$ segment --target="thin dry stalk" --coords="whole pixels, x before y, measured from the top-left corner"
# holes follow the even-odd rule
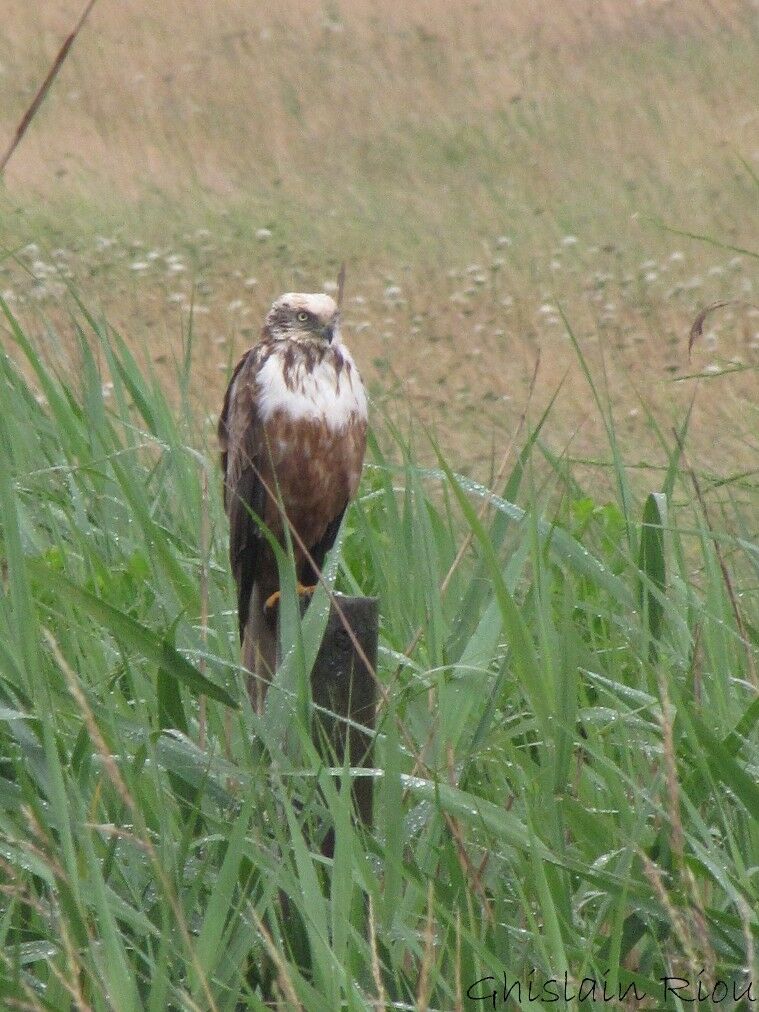
[[[456,937],[455,960],[455,993],[456,997],[455,1012],[463,1012],[462,982],[461,969],[461,912],[459,907],[456,911]]]
[[[145,841],[131,832],[124,830],[112,823],[87,822],[83,824],[85,828],[101,833],[105,836],[113,837],[126,840],[138,848],[147,852],[148,848]]]
[[[19,885],[15,884],[8,884],[0,885],[0,895],[6,896],[12,899],[20,905],[26,906],[35,911],[38,915],[46,920],[50,919],[51,909],[48,905],[43,904],[24,888]],[[7,874],[11,877],[16,878],[16,869],[11,865],[5,862],[0,862],[0,867],[3,867]]]
[[[458,820],[449,814],[444,812],[444,818],[453,838],[460,867],[472,890],[480,898],[481,908],[490,923],[492,923],[492,912],[490,904],[481,880],[481,875],[486,865],[487,852],[479,868],[475,867],[468,854]],[[453,748],[449,743],[447,747],[447,761],[449,777],[449,782],[452,787],[457,787],[454,764]]]
[[[369,936],[371,956],[371,965],[373,978],[377,992],[377,997],[375,1006],[379,1012],[387,1007],[387,996],[383,984],[379,956],[377,947],[376,928],[376,923],[372,896],[369,893]]]
[[[44,628],[43,634],[54,657],[67,682],[69,690],[83,716],[89,736],[99,755],[110,780],[125,807],[129,809],[133,816],[137,813],[136,805],[122,777],[117,764],[100,731],[91,709],[74,673],[62,653],[56,639],[48,629]]]
[[[692,325],[689,332],[688,351],[688,357],[691,358],[692,349],[696,340],[702,336],[704,323],[706,319],[712,312],[721,308],[730,306],[744,308],[758,308],[750,303],[745,302],[744,300],[730,299],[731,300],[718,301],[710,304],[705,307],[699,312]]]
[[[84,967],[79,964],[77,953],[64,920],[59,917],[58,924],[61,935],[69,969],[71,980],[67,980],[63,973],[55,967],[55,960],[48,963],[51,970],[71,997],[78,1012],[91,1012],[92,1006],[85,1000],[80,987],[80,979],[85,973]]]
[[[202,465],[201,484],[200,552],[200,594],[201,616],[201,635],[204,651],[199,660],[198,665],[201,674],[205,674],[206,666],[205,652],[207,647],[209,606],[208,601],[208,568],[209,546],[209,511],[208,474],[206,468]],[[201,694],[199,701],[199,748],[204,751],[206,746],[207,716],[207,702],[205,694]]]
[[[694,627],[691,666],[693,686],[693,695],[696,705],[700,708],[702,701],[703,667],[701,648],[701,622],[696,622]]]
[[[665,769],[665,778],[668,801],[668,817],[672,832],[670,844],[679,872],[684,868],[684,834],[681,820],[679,783],[677,775],[673,734],[673,726],[672,709],[664,679],[659,678],[659,687],[661,710],[660,724],[662,732]]]
[[[232,757],[231,751],[232,733],[232,723],[233,715],[231,710],[226,708],[224,712],[224,739],[225,757],[231,761]],[[230,780],[230,784],[234,781]]]
[[[342,262],[339,271],[337,281],[337,302],[338,310],[342,310],[346,272],[346,266],[345,262]]]
[[[428,881],[427,901],[427,912],[424,935],[424,948],[417,995],[417,1009],[421,1012],[427,1012],[430,993],[430,971],[434,958],[434,924],[432,915],[434,896],[434,884],[432,880]]]
[[[493,924],[493,916],[492,909],[480,877],[486,862],[482,863],[479,868],[475,867],[468,855],[464,839],[457,820],[447,812],[443,812],[443,816],[454,841],[458,861],[462,872],[473,892],[477,894],[481,904],[481,910],[489,923]]]
[[[693,945],[693,941],[688,926],[674,906],[670,898],[664,883],[661,869],[638,847],[637,851],[643,865],[644,874],[653,888],[669,918],[689,965],[695,980],[698,974],[699,961]]]
[[[303,1010],[303,1006],[298,997],[287,971],[287,966],[283,959],[281,954],[252,904],[249,908],[253,919],[270,957],[277,968],[279,985],[288,1002],[288,1007],[294,1010]]]
[[[29,1010],[32,1012],[41,1012],[45,1008],[39,1001],[33,990],[24,978],[24,974],[18,977],[18,983],[26,995],[29,999],[30,1003],[28,1004],[17,999],[12,999],[8,1001],[8,1009]],[[14,962],[9,955],[0,950],[0,960],[6,964],[10,976],[6,979],[12,979],[16,976]]]
[[[41,825],[32,809],[26,805],[21,805],[20,810],[26,822],[30,835],[40,841],[43,846],[37,846],[29,840],[23,842],[23,848],[41,859],[59,880],[69,884],[68,877],[65,871],[54,855],[54,849],[51,839]]]
[[[664,679],[659,678],[659,687],[661,706],[661,722],[668,807],[668,815],[671,831],[670,847],[679,873],[686,885],[691,898],[690,910],[692,922],[706,967],[708,976],[713,976],[716,958],[710,941],[704,906],[695,878],[686,864],[684,852],[685,837],[681,817],[680,788],[677,772],[673,734],[673,717],[671,704]]]
[[[18,125],[11,143],[0,160],[0,176],[2,176],[7,164],[27,130],[53,83],[75,40],[94,6],[96,0],[89,0],[73,30],[66,38],[50,68],[27,110]]]
[[[713,978],[715,974],[716,962],[716,956],[712,944],[703,901],[698,884],[690,868],[686,865],[682,871],[691,897],[691,917],[705,966],[707,978]]]

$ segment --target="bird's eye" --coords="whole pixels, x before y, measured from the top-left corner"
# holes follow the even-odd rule
[[[300,311],[302,312],[298,312],[297,317],[298,321],[303,322],[307,321],[309,317],[308,313],[304,311]]]

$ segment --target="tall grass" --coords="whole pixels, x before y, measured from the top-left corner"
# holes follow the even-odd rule
[[[381,620],[374,826],[362,831],[350,820],[350,770],[325,770],[283,685],[271,689],[267,716],[251,712],[240,671],[212,428],[189,407],[171,408],[158,381],[139,369],[119,335],[78,307],[79,370],[73,384],[51,372],[5,302],[0,303],[13,341],[3,358],[0,424],[0,557],[0,996],[4,1008],[93,1009],[421,1008],[502,1008],[504,979],[551,1002],[550,977],[576,994],[584,977],[599,981],[591,1009],[634,984],[653,1004],[680,1007],[660,978],[674,976],[757,988],[758,765],[759,547],[757,488],[695,490],[687,465],[687,416],[667,449],[669,469],[629,482],[610,416],[590,368],[586,374],[607,422],[616,492],[602,503],[541,440],[552,423],[551,410],[529,430],[500,487],[491,490],[459,475],[449,461],[421,470],[399,436],[390,456],[373,442],[359,499],[349,512],[341,552],[328,576],[340,589],[379,596]],[[290,673],[302,689],[320,623],[306,620]],[[181,390],[191,383],[190,339],[177,366]],[[322,858],[319,841],[329,825],[335,829],[335,860]],[[205,747],[199,747],[199,695],[207,697]],[[284,747],[283,720],[303,747]]]

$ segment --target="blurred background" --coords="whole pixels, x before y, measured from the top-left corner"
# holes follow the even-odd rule
[[[163,0],[161,4],[99,0],[0,184],[0,293],[46,344],[51,361],[76,371],[69,319],[69,284],[171,383],[191,329],[197,397],[212,423],[232,363],[256,339],[266,307],[283,290],[330,290],[342,260],[347,262],[345,334],[371,390],[378,422],[386,410],[412,433],[429,424],[458,470],[488,476],[527,408],[532,421],[564,381],[546,438],[554,449],[603,472],[610,452],[566,323],[607,393],[632,462],[655,464],[663,459],[655,426],[669,432],[695,395],[691,453],[700,470],[718,477],[756,468],[759,317],[756,301],[759,186],[759,6],[749,0],[571,0],[524,3],[371,0],[251,3]],[[0,43],[0,147],[5,147],[82,8],[81,0],[6,1]],[[709,317],[688,361],[688,329],[702,306],[723,299],[740,300]],[[538,354],[541,360],[533,395],[528,392]],[[431,452],[422,433],[418,452]]]

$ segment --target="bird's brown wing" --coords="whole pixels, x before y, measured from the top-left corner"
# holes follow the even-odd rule
[[[260,468],[263,433],[255,396],[255,378],[261,363],[260,345],[248,352],[237,364],[226,392],[218,428],[224,484],[224,503],[230,526],[230,562],[238,593],[238,615],[240,639],[242,643],[250,612],[251,598],[260,567],[263,541],[256,518],[263,518],[267,494],[260,478]]]
[[[299,578],[305,586],[315,586],[319,581],[327,552],[333,547],[348,504],[347,501],[338,514],[328,524],[325,532],[320,541],[310,548],[309,553],[310,558],[306,559],[303,566],[303,571]]]

